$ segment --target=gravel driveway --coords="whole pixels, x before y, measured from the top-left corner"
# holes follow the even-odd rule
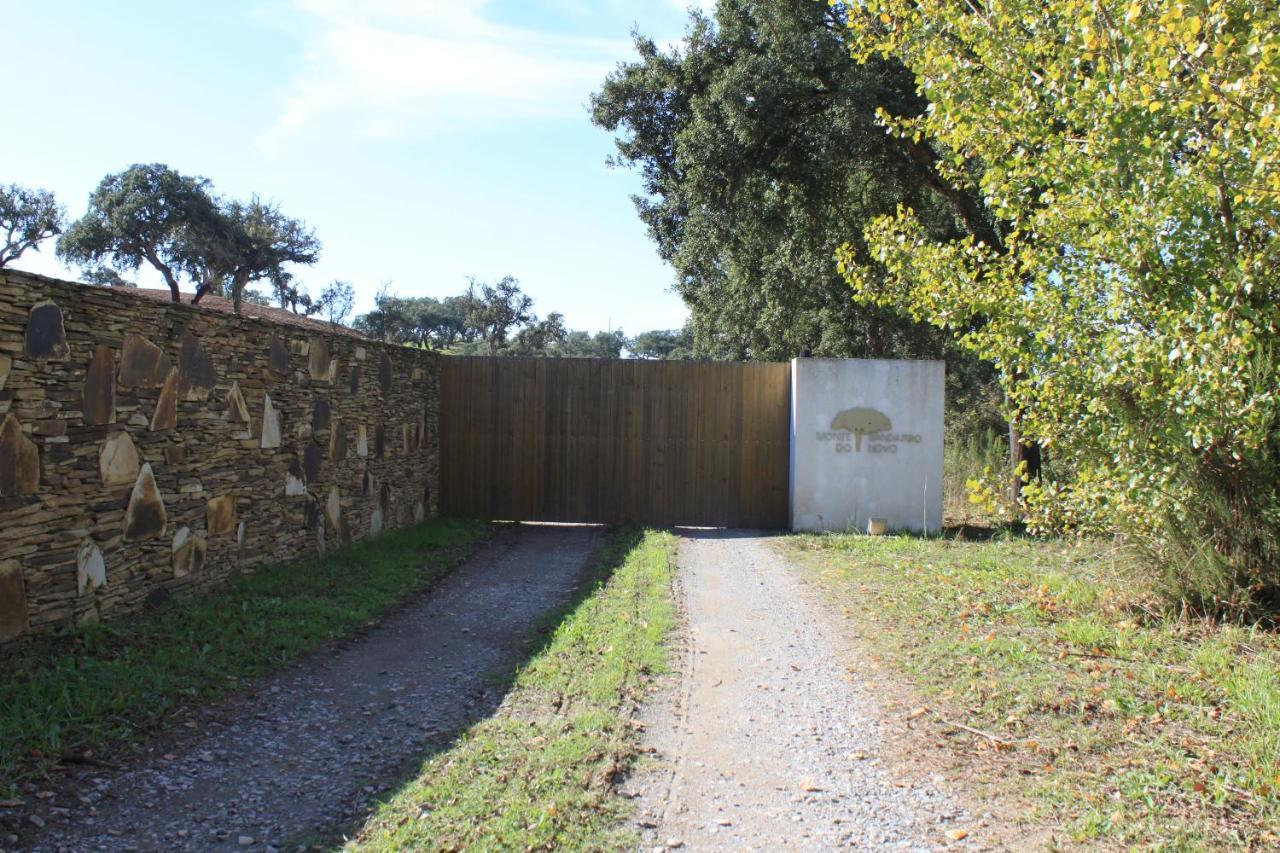
[[[524,658],[528,633],[541,615],[570,599],[602,534],[590,527],[523,526],[505,533],[420,600],[392,616],[363,637],[335,651],[323,651],[261,684],[257,689],[201,714],[194,726],[159,739],[146,759],[125,771],[91,771],[71,781],[27,817],[29,828],[42,827],[23,842],[36,850],[263,850],[361,819],[380,790],[418,765],[415,759],[447,743],[451,735],[501,702],[502,687],[493,674]]]
[[[625,788],[638,796],[638,818],[647,846],[680,846],[697,850],[876,848],[932,849],[953,843],[947,834],[965,825],[969,815],[939,786],[904,781],[879,754],[886,737],[875,699],[875,686],[845,665],[852,661],[839,639],[843,629],[762,534],[739,531],[687,531],[680,546],[679,568],[686,632],[678,682],[667,701],[657,703],[646,712],[648,746],[655,748],[659,766],[628,782]]]

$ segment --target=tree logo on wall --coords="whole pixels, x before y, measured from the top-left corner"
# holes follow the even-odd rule
[[[852,433],[855,437],[855,451],[861,451],[863,436],[886,432],[893,428],[889,417],[874,409],[859,407],[845,410],[838,413],[831,423],[831,429],[836,432]]]

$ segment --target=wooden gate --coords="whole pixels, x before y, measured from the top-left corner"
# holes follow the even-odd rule
[[[518,520],[773,528],[788,526],[790,367],[787,363],[744,363],[489,357],[445,357],[441,369],[440,441],[442,510],[452,514]]]

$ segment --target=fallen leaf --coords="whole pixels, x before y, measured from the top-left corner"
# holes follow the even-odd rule
[[[913,719],[923,715],[928,712],[929,708],[921,706],[915,709],[910,712],[908,716],[909,719]]]
[[[823,790],[813,779],[806,779],[801,782],[800,786],[801,790],[808,792],[819,792]]]
[[[962,840],[968,836],[968,831],[963,829],[953,829],[946,833],[949,838],[956,841]]]

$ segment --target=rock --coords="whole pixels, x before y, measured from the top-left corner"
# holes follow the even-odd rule
[[[329,429],[331,418],[331,408],[329,402],[323,399],[315,399],[312,405],[312,429],[315,431],[321,431]]]
[[[308,347],[308,370],[311,380],[330,382],[330,357],[327,342],[322,338],[311,338]]]
[[[341,521],[341,508],[339,488],[336,486],[331,487],[325,507],[326,518],[334,529],[338,529]]]
[[[350,394],[354,395],[359,392],[360,380],[360,369],[359,365],[352,365],[349,380],[349,390]],[[0,383],[1,388],[3,383]]]
[[[46,300],[37,303],[30,309],[25,335],[25,353],[29,358],[59,361],[69,360],[70,352],[66,339],[62,313],[58,305],[51,301]]]
[[[379,508],[375,507],[371,514],[369,530],[371,536],[377,536],[383,531],[383,511]]]
[[[82,393],[82,410],[85,424],[94,425],[105,425],[115,422],[115,373],[114,352],[109,346],[97,345],[87,368]]]
[[[345,427],[341,419],[334,419],[331,429],[329,443],[329,456],[331,460],[338,461],[346,459],[348,454],[347,441]]]
[[[193,534],[189,527],[184,526],[179,529],[174,537],[172,545],[172,563],[174,577],[184,577],[203,568],[207,552],[207,545],[204,539],[197,534]]]
[[[254,837],[242,835],[238,837],[238,844],[241,846],[249,846],[255,843]]]
[[[12,359],[8,354],[0,354],[0,390],[4,389],[11,371]]]
[[[164,449],[164,456],[167,464],[174,466],[184,464],[187,458],[187,451],[185,446],[177,445],[169,446]]]
[[[320,445],[312,441],[307,443],[304,450],[303,467],[305,478],[308,483],[317,483],[321,478],[321,472],[323,456]]]
[[[179,372],[175,369],[171,369],[161,389],[149,427],[152,432],[174,429],[177,422],[177,401],[179,390]]]
[[[264,399],[262,429],[260,446],[265,449],[270,448],[279,448],[281,444],[281,428],[279,415],[273,405],[269,394],[264,394]]]
[[[188,331],[182,334],[178,369],[181,381],[181,394],[186,401],[198,401],[207,400],[217,383],[216,369],[195,336]]]
[[[327,382],[331,384],[335,383],[337,378],[339,366],[337,359],[330,359],[327,375]]]
[[[365,348],[361,346],[357,346],[354,350],[354,358],[358,361],[364,361],[367,356],[367,352]]]
[[[104,441],[99,451],[99,465],[100,475],[104,486],[108,487],[128,485],[136,481],[139,471],[139,457],[135,446],[127,430],[110,434]]]
[[[296,455],[291,458],[286,480],[285,492],[286,496],[301,496],[307,494],[305,472]]]
[[[269,361],[271,369],[278,374],[285,375],[289,372],[289,358],[287,349],[281,340],[277,337],[273,337],[270,342],[269,347]]]
[[[21,564],[16,560],[0,560],[0,643],[14,638],[26,631],[28,622],[26,598]]]
[[[134,334],[127,334],[124,339],[117,382],[124,387],[151,388],[161,387],[171,371],[169,360],[160,348],[144,337]]]
[[[246,537],[246,522],[242,520],[238,523],[236,534],[236,541],[237,545],[242,547],[244,545]]]
[[[363,458],[368,456],[368,450],[367,429],[364,424],[357,425],[357,456]]]
[[[222,495],[208,500],[206,504],[206,532],[209,537],[232,534],[235,528],[236,520],[236,504],[234,495]]]
[[[87,539],[82,543],[77,555],[77,569],[78,593],[82,596],[106,584],[106,571],[105,562],[101,551],[92,539]]]
[[[420,501],[415,505],[414,512],[414,523],[420,523],[425,520],[426,514],[426,510],[424,504]]]
[[[389,393],[391,390],[393,373],[391,360],[388,354],[384,351],[379,353],[379,380],[381,388],[384,394]]]
[[[250,416],[246,402],[237,381],[234,381],[226,396],[224,416],[227,420],[233,423],[242,423],[246,424],[250,422]]]
[[[20,423],[14,415],[8,413],[0,427],[0,497],[13,497],[34,494],[40,489],[40,461],[37,447],[22,431]]]
[[[146,463],[142,465],[131,495],[123,523],[123,535],[126,542],[141,541],[161,537],[167,525],[167,513],[150,464]]]

